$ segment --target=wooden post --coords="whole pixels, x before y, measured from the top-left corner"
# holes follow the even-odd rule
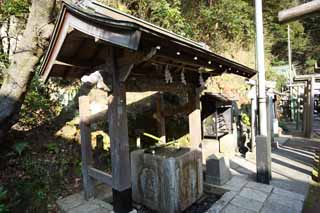
[[[128,124],[127,123],[126,96],[126,92],[125,83],[120,81],[120,71],[119,71],[116,57],[115,48],[111,47],[109,56],[107,60],[109,62],[108,65],[111,70],[113,74],[113,100],[112,100],[109,118],[109,127],[111,146],[112,175],[113,195],[113,204],[115,212],[129,212],[132,210],[131,189],[131,176],[129,154]]]
[[[310,84],[311,84],[310,87],[311,87],[310,90],[310,95],[311,93],[310,98],[310,133],[309,137],[311,138],[313,135],[313,130],[314,124],[313,126],[314,120],[314,104],[315,88],[315,77],[313,77],[309,80],[311,81]]]
[[[303,120],[302,124],[303,122],[302,128],[305,136],[306,134],[307,136],[306,128],[307,130],[307,122],[308,118],[307,120],[308,110],[308,82],[305,86],[304,90],[303,103],[304,101],[303,106]]]
[[[193,108],[191,113],[189,115],[189,128],[191,144],[191,148],[194,149],[200,149],[201,147],[202,136],[201,125],[201,119],[200,100],[200,95],[199,91],[195,88],[192,92],[189,92],[188,97],[190,103],[192,103]]]
[[[89,172],[89,167],[91,167],[93,163],[92,149],[91,140],[91,134],[90,125],[85,122],[85,118],[90,115],[90,110],[89,112],[90,106],[89,97],[87,96],[81,96],[79,99],[80,122],[80,138],[81,146],[82,166],[83,184],[85,196],[86,201],[94,196],[94,182],[92,178],[90,177]]]
[[[158,128],[161,141],[164,143],[166,143],[166,132],[165,121],[165,117],[163,115],[164,101],[162,92],[159,92],[156,97],[157,99],[157,116],[159,120],[158,119],[158,124],[159,128]]]
[[[215,128],[216,140],[219,140],[218,131],[219,127],[218,116],[218,109],[216,101],[215,102],[214,106],[215,110]]]
[[[305,137],[311,138],[313,134],[313,123],[314,117],[313,119],[314,107],[314,93],[315,83],[315,79],[316,78],[312,77],[308,80],[307,87],[307,97],[306,118],[306,122]]]

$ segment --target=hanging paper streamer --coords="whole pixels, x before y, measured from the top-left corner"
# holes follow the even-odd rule
[[[181,81],[185,86],[187,84],[186,80],[185,80],[184,67],[181,73]]]
[[[168,67],[168,65],[166,65],[165,70],[165,80],[167,84],[169,83],[173,83],[173,79]]]
[[[206,86],[205,85],[205,83],[201,72],[199,78],[199,83],[201,86],[202,87]]]

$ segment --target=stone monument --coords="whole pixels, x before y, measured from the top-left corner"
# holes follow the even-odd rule
[[[218,185],[222,185],[224,184],[231,179],[231,175],[229,163],[229,159],[219,155],[212,155],[207,159],[206,164],[206,182],[211,184]]]
[[[202,158],[202,151],[195,150],[191,150],[187,148],[176,149],[168,148],[162,148],[158,150],[138,150],[131,153],[132,192],[132,196],[134,201],[156,211],[169,213],[172,212],[181,212],[190,206],[202,196],[203,192]]]

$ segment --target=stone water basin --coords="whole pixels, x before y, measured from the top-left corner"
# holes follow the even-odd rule
[[[131,152],[131,164],[132,186],[132,196],[134,201],[158,212],[181,212],[189,207],[201,197],[203,193],[202,155],[201,151],[197,150],[191,150],[188,148],[181,148],[179,149],[166,147],[153,150],[139,150]]]

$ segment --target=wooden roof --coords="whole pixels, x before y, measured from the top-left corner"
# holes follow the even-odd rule
[[[202,97],[201,96],[202,100],[206,100],[209,101],[214,102],[218,101],[225,104],[231,104],[233,100],[220,93],[205,92],[203,96]]]
[[[48,50],[43,60],[41,70],[42,78],[46,81],[49,76],[57,76],[67,78],[79,78],[83,75],[94,71],[100,68],[106,63],[106,45],[117,47],[122,52],[141,54],[143,56],[139,63],[135,64],[130,75],[137,77],[146,75],[148,79],[164,78],[164,66],[169,65],[173,78],[180,78],[180,74],[182,69],[186,71],[186,80],[195,81],[195,74],[203,73],[205,79],[210,76],[220,75],[224,73],[232,73],[243,77],[250,78],[256,74],[256,71],[245,66],[225,58],[214,53],[209,50],[203,45],[173,33],[167,30],[112,8],[90,0],[85,0],[78,4],[69,3],[69,1],[64,1]]]

